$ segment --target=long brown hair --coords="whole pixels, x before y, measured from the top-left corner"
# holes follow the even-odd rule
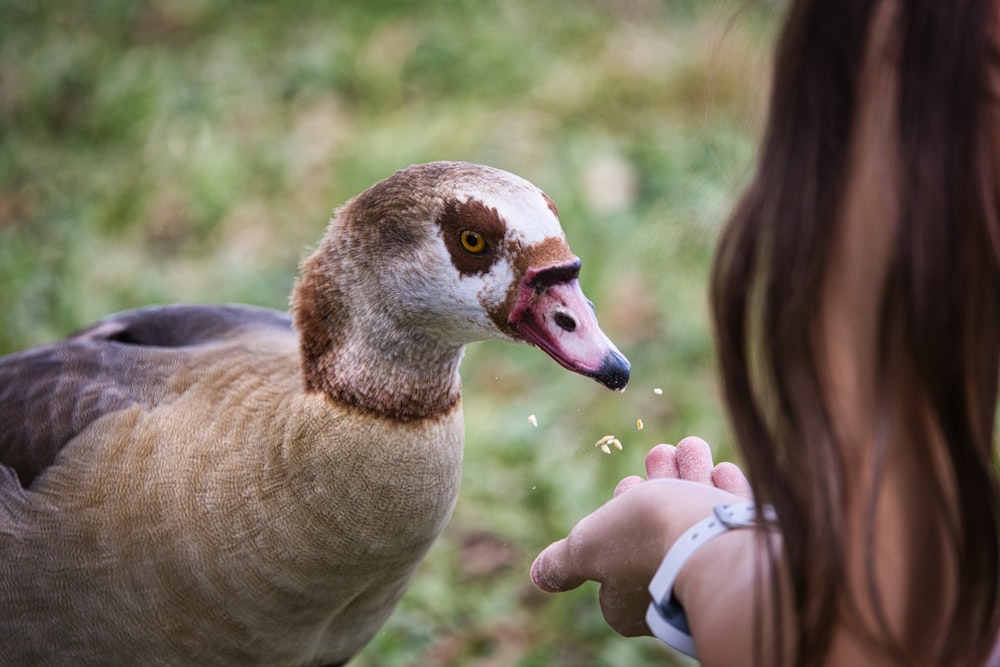
[[[915,424],[931,424],[941,447],[917,428],[906,433],[873,433],[872,465],[881,470],[887,442],[906,437],[927,468],[943,461],[945,469],[928,477],[953,481],[929,486],[919,504],[952,508],[947,542],[955,572],[943,573],[955,583],[954,601],[939,612],[941,664],[981,664],[995,635],[1000,557],[1000,500],[993,449],[1000,356],[1000,234],[995,171],[1000,165],[990,134],[989,106],[998,102],[987,88],[989,69],[1000,66],[989,30],[994,24],[994,0],[898,0],[892,16],[896,53],[896,147],[898,220],[879,220],[877,210],[871,223],[894,226],[884,284],[870,286],[880,294],[873,388],[880,410],[897,410]],[[788,577],[791,623],[778,626],[793,629],[796,664],[818,664],[829,650],[834,625],[853,601],[846,600],[845,491],[850,484],[842,441],[832,415],[814,334],[818,326],[822,292],[850,175],[849,139],[853,133],[866,45],[879,2],[875,0],[799,0],[791,6],[778,46],[768,120],[755,176],[724,232],[713,270],[712,304],[724,393],[734,430],[758,498],[775,505],[784,537],[781,558]],[[911,654],[886,623],[865,629],[886,657],[904,663]],[[940,581],[941,572],[925,572],[928,587]],[[869,594],[877,608],[879,595],[870,579]]]

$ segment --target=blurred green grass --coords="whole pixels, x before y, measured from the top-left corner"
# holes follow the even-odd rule
[[[602,622],[593,585],[554,597],[533,590],[526,573],[535,554],[608,498],[618,478],[639,472],[648,447],[695,433],[713,441],[719,458],[734,458],[718,398],[705,299],[709,263],[718,229],[747,175],[762,121],[770,50],[782,2],[731,0],[595,0],[561,4],[550,0],[320,1],[226,3],[220,0],[98,0],[88,3],[0,1],[0,354],[59,337],[108,313],[151,303],[240,301],[284,309],[300,257],[318,240],[333,209],[352,195],[407,164],[439,159],[481,161],[519,174],[538,184],[557,202],[572,248],[583,260],[582,282],[607,332],[633,362],[633,380],[627,392],[618,395],[559,369],[539,351],[491,342],[471,347],[463,365],[467,435],[466,469],[458,509],[395,615],[354,666],[503,665],[542,666],[674,664],[675,656],[650,639],[622,639]],[[604,433],[618,434],[626,449],[607,457],[592,445]]]

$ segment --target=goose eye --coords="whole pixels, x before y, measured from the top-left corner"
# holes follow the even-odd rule
[[[460,240],[464,249],[469,252],[475,254],[482,254],[488,250],[487,244],[485,238],[480,234],[474,231],[466,229],[462,231],[460,235]]]

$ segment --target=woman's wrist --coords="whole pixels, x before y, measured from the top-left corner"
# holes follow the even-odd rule
[[[775,530],[764,533],[754,530],[730,530],[706,544],[694,554],[679,574],[674,586],[674,592],[683,606],[693,635],[698,641],[698,658],[702,666],[742,664],[748,661],[746,646],[759,646],[763,651],[760,664],[778,664],[782,661],[772,653],[773,629],[765,619],[772,618],[774,599],[768,592],[777,584],[772,577],[781,573],[781,533]],[[713,641],[713,628],[725,628],[726,641]],[[762,630],[761,643],[757,645],[754,633]],[[707,627],[710,634],[708,642],[703,639]],[[781,605],[785,606],[789,603],[782,598]],[[789,629],[785,637],[794,636]],[[770,558],[778,559],[773,565]]]
[[[686,593],[686,589],[710,592],[713,598],[718,592],[712,584],[705,586],[705,581],[736,584],[731,575],[738,576],[744,559],[739,555],[734,562],[733,553],[742,554],[745,550],[739,548],[735,540],[722,540],[724,536],[734,531],[743,533],[744,541],[748,532],[739,529],[752,528],[757,522],[757,510],[753,501],[721,503],[714,506],[710,514],[685,530],[671,546],[648,587],[653,600],[649,606],[646,617],[647,624],[654,635],[675,649],[692,656],[696,653],[683,600],[693,597]],[[773,510],[766,506],[762,512],[765,521],[774,521]],[[721,576],[714,575],[713,570],[722,570]],[[719,542],[728,542],[723,547]],[[709,548],[714,543],[715,548]]]

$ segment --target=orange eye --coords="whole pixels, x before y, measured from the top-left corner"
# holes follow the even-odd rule
[[[473,254],[483,254],[487,249],[487,244],[485,238],[480,234],[474,231],[466,229],[462,231],[460,235],[461,242],[464,249]]]

